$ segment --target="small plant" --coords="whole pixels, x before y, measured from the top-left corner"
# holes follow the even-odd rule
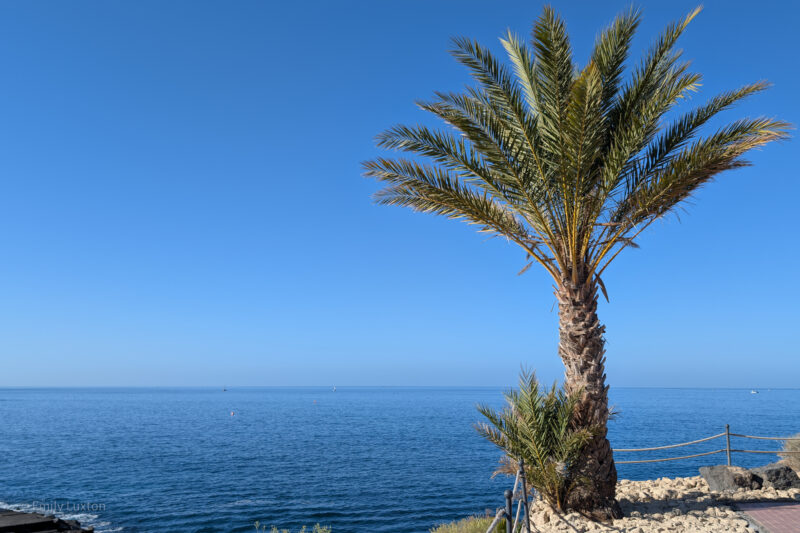
[[[488,516],[484,517],[473,516],[456,521],[440,525],[430,530],[430,533],[486,533],[487,529],[491,524],[493,518]],[[497,533],[501,533],[505,532],[505,521],[502,519],[493,532]]]
[[[788,440],[784,442],[783,451],[790,453],[780,454],[788,465],[796,472],[800,475],[800,440]],[[800,439],[800,434],[796,434],[793,438],[796,439]]]
[[[566,511],[570,492],[590,481],[575,474],[575,465],[582,451],[593,435],[594,428],[578,428],[575,418],[575,408],[582,391],[570,395],[554,384],[549,390],[543,389],[533,373],[522,370],[518,391],[510,390],[504,395],[508,405],[499,412],[485,405],[478,406],[479,412],[487,418],[489,422],[475,425],[479,433],[506,453],[498,472],[513,475],[518,471],[520,458],[524,459],[526,477],[530,488],[535,489],[551,505],[560,512]]]
[[[274,533],[291,533],[290,529],[279,529],[274,525],[268,528],[268,526],[258,521],[254,521],[254,527],[256,531]],[[331,533],[331,528],[326,526],[322,526],[319,524],[315,524],[311,530],[310,533]],[[305,525],[297,532],[300,533],[309,533],[308,529]]]

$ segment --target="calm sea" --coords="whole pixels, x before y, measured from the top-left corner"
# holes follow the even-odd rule
[[[476,403],[501,404],[500,390],[483,388],[339,388],[335,393],[325,388],[140,389],[0,389],[0,506],[22,509],[45,508],[95,526],[98,532],[252,532],[255,520],[291,529],[317,522],[332,526],[334,532],[423,532],[438,523],[500,507],[509,478],[490,478],[501,454],[477,436],[471,425],[479,420]],[[686,441],[718,433],[729,423],[733,432],[774,436],[800,432],[800,390],[751,390],[647,389],[611,389],[611,399],[619,414],[610,424],[610,438],[615,448],[644,447]],[[698,465],[724,463],[724,454],[680,462],[619,466],[620,477],[639,479],[697,474]],[[637,456],[647,458],[689,454],[724,447],[724,438],[687,448]],[[775,455],[734,455],[734,464],[753,466],[776,460]],[[734,448],[776,449],[777,443],[735,440]]]

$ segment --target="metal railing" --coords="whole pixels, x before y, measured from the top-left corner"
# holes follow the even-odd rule
[[[529,506],[527,485],[524,468],[524,460],[519,460],[519,467],[514,482],[513,489],[504,491],[505,507],[498,509],[494,519],[488,528],[486,533],[492,533],[501,520],[505,519],[506,523],[506,533],[511,533],[515,531],[520,522],[520,513],[524,517],[522,525],[524,533],[530,533],[528,515],[529,517]],[[514,516],[513,503],[515,496],[518,502],[516,516]]]
[[[689,455],[673,457],[654,459],[627,461],[615,461],[616,464],[631,464],[660,462],[680,460],[716,454],[725,452],[727,457],[727,465],[732,465],[731,454],[736,453],[774,454],[787,455],[800,454],[800,452],[785,451],[779,450],[772,451],[768,450],[757,450],[735,449],[731,447],[731,437],[765,440],[784,441],[800,441],[800,437],[770,437],[756,436],[734,433],[730,433],[730,427],[727,423],[725,427],[725,432],[696,440],[687,442],[655,447],[643,448],[621,449],[613,449],[613,453],[626,452],[639,452],[660,450],[687,446],[723,437],[726,437],[726,447],[711,451]]]

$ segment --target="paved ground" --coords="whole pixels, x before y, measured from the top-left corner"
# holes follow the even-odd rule
[[[741,511],[748,515],[754,523],[768,533],[800,533],[800,503],[786,502],[760,502],[756,503],[737,503],[736,507]]]

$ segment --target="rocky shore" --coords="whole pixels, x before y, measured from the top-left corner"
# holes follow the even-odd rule
[[[557,515],[545,502],[537,501],[531,508],[531,531],[543,533],[558,532],[592,532],[609,531],[631,533],[682,532],[711,533],[730,532],[753,533],[757,531],[744,514],[736,510],[736,503],[785,501],[800,503],[800,487],[777,488],[768,481],[760,483],[759,488],[754,488],[753,479],[749,477],[750,485],[744,488],[744,481],[732,490],[713,491],[702,476],[681,478],[664,478],[646,481],[621,480],[617,487],[617,497],[624,513],[624,518],[608,523],[593,522],[576,513]]]
[[[60,533],[64,532],[79,533],[93,533],[94,528],[83,529],[77,520],[66,520],[58,518],[52,515],[46,515],[38,513],[28,513],[16,511],[8,509],[0,509],[0,533]]]

